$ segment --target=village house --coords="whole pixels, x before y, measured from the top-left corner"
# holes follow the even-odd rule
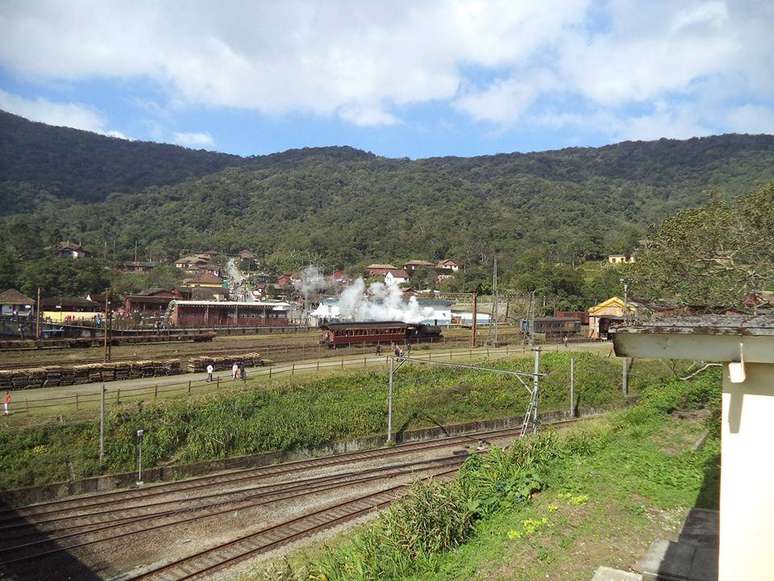
[[[632,255],[609,255],[607,259],[609,264],[629,264],[635,262],[635,257]]]
[[[122,272],[131,273],[146,273],[151,271],[159,265],[159,263],[150,261],[123,261],[118,264],[118,270]]]
[[[455,273],[459,271],[461,265],[457,261],[449,259],[445,259],[435,264],[435,269],[441,274],[446,274]]]
[[[387,271],[384,276],[384,280],[385,284],[389,285],[396,284],[398,285],[407,283],[409,280],[409,275],[405,270],[401,269],[393,269]]]
[[[215,264],[211,262],[211,257],[203,254],[187,256],[179,259],[175,263],[176,268],[183,270],[191,274],[203,272],[218,276],[220,275],[220,268]]]
[[[431,270],[437,267],[435,263],[423,260],[410,260],[404,264],[403,269],[410,275],[412,275],[418,271],[423,270]]]
[[[56,255],[60,257],[72,258],[75,259],[88,257],[92,254],[85,250],[79,243],[75,243],[68,240],[57,243],[55,251]]]
[[[33,314],[35,301],[13,288],[0,293],[0,316],[17,316],[28,317]]]
[[[368,277],[381,277],[385,275],[390,271],[395,271],[399,269],[393,265],[389,264],[371,264],[366,267],[366,273]]]
[[[138,313],[142,315],[159,315],[163,314],[172,300],[179,300],[183,299],[183,294],[176,288],[169,289],[157,288],[151,288],[126,297],[124,307],[127,313]]]

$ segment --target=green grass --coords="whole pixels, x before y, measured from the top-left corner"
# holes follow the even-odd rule
[[[549,433],[519,442],[506,451],[469,459],[454,482],[416,484],[411,493],[372,523],[364,527],[348,542],[337,541],[332,548],[317,548],[247,577],[251,578],[351,580],[356,579],[589,579],[598,565],[627,568],[634,564],[652,540],[674,533],[688,507],[698,505],[716,509],[718,496],[719,450],[715,416],[680,419],[669,414],[676,409],[716,408],[720,398],[718,374],[709,374],[691,383],[673,381],[646,389],[641,402],[629,410],[558,435]],[[711,423],[712,435],[702,450],[692,451],[692,445]]]
[[[386,380],[385,373],[366,372],[299,383],[252,384],[250,389],[210,394],[193,399],[161,401],[146,405],[136,403],[111,407],[106,430],[106,460],[101,466],[98,461],[98,423],[94,420],[63,425],[55,424],[0,433],[0,486],[4,488],[38,484],[90,476],[105,472],[132,471],[135,461],[135,433],[139,428],[145,430],[143,456],[146,467],[191,462],[271,451],[314,447],[341,439],[383,433],[386,426]],[[396,376],[394,403],[394,426],[396,431],[418,427],[523,414],[528,391],[512,377],[469,370],[404,366]],[[580,408],[621,405],[623,399],[619,389],[620,362],[614,359],[575,353]],[[542,409],[568,409],[569,353],[549,353],[543,358]],[[487,363],[503,369],[528,371],[533,363],[527,359]],[[653,368],[642,374],[639,389],[663,376],[666,370],[657,365],[642,363]]]

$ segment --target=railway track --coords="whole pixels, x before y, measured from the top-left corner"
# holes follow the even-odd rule
[[[196,507],[183,507],[172,510],[154,512],[115,519],[106,522],[69,526],[62,529],[41,531],[36,535],[14,535],[14,544],[0,548],[0,557],[4,565],[27,563],[64,552],[103,543],[116,541],[134,535],[138,535],[216,517],[224,517],[235,512],[255,508],[312,495],[317,495],[343,488],[440,469],[447,470],[451,467],[459,467],[467,456],[449,456],[422,462],[406,463],[363,471],[358,475],[347,474],[332,478],[324,478],[317,482],[304,481],[293,484],[285,483],[276,485],[274,490],[258,492],[235,499],[211,503]],[[181,504],[180,499],[165,504]]]
[[[58,499],[15,508],[5,508],[0,511],[0,530],[15,522],[46,515],[60,514],[88,507],[103,507],[122,503],[136,499],[142,499],[145,503],[151,498],[174,493],[190,493],[191,491],[290,474],[323,467],[333,467],[350,463],[397,457],[402,455],[442,448],[483,439],[496,439],[521,435],[521,427],[467,433],[439,440],[406,443],[390,448],[378,448],[292,461],[278,464],[241,469],[214,475],[199,476],[179,481],[147,485],[143,487],[97,493],[79,497]]]
[[[208,576],[256,555],[275,549],[307,536],[355,519],[385,507],[390,504],[406,491],[407,485],[398,485],[391,488],[332,505],[308,514],[270,526],[250,534],[242,536],[181,559],[170,562],[128,578],[132,581],[142,579],[190,579]],[[457,469],[434,475],[436,476],[454,472]]]
[[[242,511],[261,510],[269,504],[274,508],[288,502],[312,502],[336,491],[414,475],[430,478],[454,473],[471,453],[467,450],[428,459],[400,461],[401,456],[490,440],[519,437],[520,427],[471,433],[438,441],[410,443],[387,449],[367,450],[262,467],[243,469],[213,476],[202,476],[183,481],[157,484],[146,488],[107,492],[78,498],[57,500],[0,512],[0,571],[7,572],[16,567],[42,571],[50,560],[69,555],[69,551],[88,550],[93,546],[114,546],[126,539],[175,527],[190,526],[208,519],[228,519]],[[180,579],[205,575],[327,528],[355,519],[373,509],[386,506],[405,489],[405,483],[387,489],[362,495],[280,522],[138,574],[136,578]],[[349,464],[394,459],[399,462],[329,473],[324,470]],[[300,480],[297,473],[314,469],[324,472]],[[557,427],[579,421],[574,419],[551,424]]]

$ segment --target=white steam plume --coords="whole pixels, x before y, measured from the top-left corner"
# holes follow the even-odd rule
[[[300,280],[294,282],[295,288],[307,299],[310,294],[324,290],[329,284],[322,272],[319,268],[313,265],[309,265],[302,271]]]
[[[404,301],[402,292],[397,283],[387,284],[377,282],[370,285],[366,294],[366,285],[362,278],[358,278],[355,282],[344,290],[339,299],[340,318],[344,320],[359,321],[400,321],[408,323],[418,323],[424,320],[432,318],[434,312],[432,308],[420,306],[414,296]]]

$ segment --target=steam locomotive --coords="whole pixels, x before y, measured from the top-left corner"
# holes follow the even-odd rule
[[[382,345],[433,342],[442,339],[441,327],[418,323],[417,324],[392,321],[385,322],[342,322],[325,324],[320,327],[323,331],[320,343],[332,348],[349,345],[360,344],[378,344]]]

